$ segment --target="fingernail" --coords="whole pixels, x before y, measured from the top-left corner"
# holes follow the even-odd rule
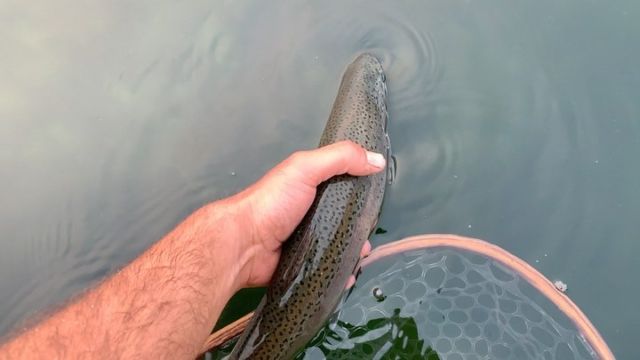
[[[373,166],[379,168],[384,168],[386,163],[386,161],[383,155],[379,153],[367,151],[366,154],[368,163]]]

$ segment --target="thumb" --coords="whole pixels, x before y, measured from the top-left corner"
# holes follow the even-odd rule
[[[287,159],[283,164],[288,170],[292,170],[301,175],[307,184],[313,187],[317,186],[322,182],[334,176],[344,174],[348,174],[356,176],[364,176],[379,172],[385,168],[386,161],[383,155],[378,153],[368,151],[362,147],[350,141],[341,141],[313,150],[296,152]]]

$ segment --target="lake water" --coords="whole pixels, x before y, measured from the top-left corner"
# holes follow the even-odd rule
[[[569,285],[568,294],[596,325],[619,358],[634,358],[640,325],[638,268],[640,264],[640,161],[640,3],[636,1],[470,1],[155,1],[86,3],[37,1],[0,3],[0,234],[0,334],[6,334],[33,314],[60,303],[131,260],[198,206],[241,190],[294,150],[316,146],[345,66],[359,52],[369,50],[383,59],[389,83],[390,136],[399,167],[395,183],[388,189],[380,225],[389,232],[372,240],[375,245],[418,233],[455,233],[489,240],[520,256],[552,279],[560,279]]]

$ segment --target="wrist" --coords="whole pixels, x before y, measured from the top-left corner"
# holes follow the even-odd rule
[[[205,206],[199,210],[205,214],[207,230],[204,234],[213,234],[207,241],[208,256],[213,261],[219,261],[224,275],[229,280],[234,292],[248,286],[251,269],[251,262],[257,250],[253,243],[254,234],[250,203],[241,194],[228,198],[216,201]]]

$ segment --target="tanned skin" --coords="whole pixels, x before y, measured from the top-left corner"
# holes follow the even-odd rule
[[[82,359],[107,358],[130,359],[150,358],[191,359],[197,356],[224,306],[233,294],[242,287],[267,285],[279,260],[281,243],[288,238],[311,205],[318,185],[330,177],[346,173],[358,176],[368,175],[383,170],[386,163],[381,155],[368,152],[352,142],[340,142],[316,150],[296,152],[274,168],[253,185],[236,195],[204,206],[189,216],[172,231],[128,265],[33,327],[22,332],[0,347],[0,359],[30,359],[45,358]]]

